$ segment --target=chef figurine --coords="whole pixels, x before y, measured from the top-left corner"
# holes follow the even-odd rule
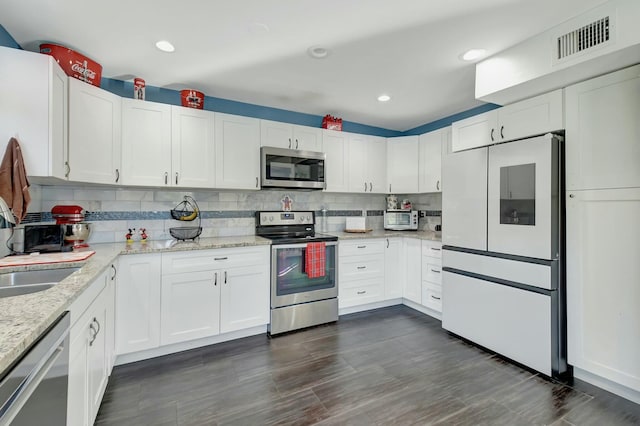
[[[128,229],[128,233],[125,236],[127,244],[129,244],[133,243],[133,238],[132,240],[133,234],[133,233],[135,230],[135,228],[131,229]]]
[[[146,228],[140,228],[141,243],[146,243],[148,237],[146,232]]]

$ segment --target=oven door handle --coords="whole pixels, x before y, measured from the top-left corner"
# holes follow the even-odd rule
[[[306,247],[307,243],[296,243],[292,244],[272,245],[272,250],[284,249],[293,248],[297,248]],[[327,247],[333,246],[337,246],[339,242],[335,241],[332,241],[328,242],[324,242]],[[312,242],[314,241],[309,241]]]

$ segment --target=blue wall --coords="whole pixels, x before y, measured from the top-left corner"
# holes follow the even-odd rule
[[[315,115],[257,105],[213,97],[205,96],[204,109],[213,111],[283,122],[313,127],[320,127],[323,117]],[[402,132],[343,120],[343,131],[387,137],[392,137],[410,135],[418,135],[447,126],[456,121],[500,107],[493,104],[487,104]],[[149,86],[145,88],[146,100],[175,105],[181,104],[179,91]],[[101,88],[123,97],[133,98],[133,83],[106,78],[101,78]],[[0,24],[0,46],[22,49],[11,35]]]
[[[6,30],[1,24],[0,27],[0,46],[4,46],[8,47],[21,49],[21,47],[15,40]]]

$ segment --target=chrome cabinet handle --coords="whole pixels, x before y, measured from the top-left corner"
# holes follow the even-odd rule
[[[289,148],[292,148],[292,142],[291,138],[288,139],[289,143]]]
[[[256,177],[256,186],[254,187],[258,188],[259,186],[259,179],[260,178]]]
[[[364,246],[357,246],[358,249],[361,249],[366,248],[366,245],[362,245]]]
[[[389,248],[389,243],[390,245],[389,240],[387,237],[386,242],[386,244],[387,242],[386,247]]]
[[[367,292],[365,291],[358,291],[357,294],[360,295],[364,294]]]
[[[296,140],[296,148],[297,150],[299,146],[299,142],[297,138]]]
[[[494,141],[494,130],[496,130],[492,128],[491,131],[490,138],[491,136],[491,141]]]
[[[442,251],[440,250],[442,249],[438,248],[431,247],[431,250],[436,251]]]
[[[111,264],[111,267],[113,271],[113,276],[111,277],[111,281],[114,281],[116,277],[117,273],[117,269],[114,264]]]
[[[389,184],[389,193],[391,193],[391,184]]]
[[[224,271],[224,284],[227,284],[227,271]]]
[[[214,274],[214,286],[217,286],[218,274],[216,271]]]
[[[570,193],[569,198],[575,198],[575,194],[571,194]]]
[[[504,133],[503,135],[504,126],[501,126],[500,131],[500,135],[503,140],[504,138]]]
[[[115,169],[116,177],[115,182],[117,183],[119,182],[120,174],[119,169]]]
[[[165,172],[164,176],[165,184],[166,186],[168,183],[168,172]]]
[[[66,170],[65,175],[65,177],[68,178],[70,174],[70,166],[68,161],[66,162],[65,163]]]
[[[175,174],[175,184],[178,185],[178,179],[179,175],[177,171]]]
[[[97,324],[98,329],[97,327],[97,332],[95,333],[99,333],[99,332],[101,328],[100,324],[97,319],[97,317],[96,319],[95,316],[93,321]]]
[[[440,190],[440,182],[438,179],[436,186],[437,190]]]
[[[369,186],[369,192],[372,192],[372,184],[370,181]]]
[[[431,295],[431,298],[437,300],[442,300],[440,299],[442,298],[438,297]]]
[[[228,260],[228,257],[221,257],[217,258],[218,257],[214,258],[215,261]]]
[[[360,270],[366,269],[366,266],[358,266],[357,269]]]
[[[364,186],[364,191],[367,192],[367,184],[365,181]]]
[[[97,332],[93,325],[93,322],[92,322],[89,327],[90,329],[90,333],[93,332],[91,335],[91,339],[89,342],[89,346],[92,346],[94,342],[97,337]]]
[[[441,271],[437,270],[431,269],[432,272],[437,273],[441,273]]]

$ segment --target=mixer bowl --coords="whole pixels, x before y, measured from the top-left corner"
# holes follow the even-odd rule
[[[61,225],[63,232],[63,237],[65,241],[74,243],[74,246],[78,246],[81,242],[86,241],[90,234],[91,230],[91,224],[86,222],[79,222],[81,223],[65,224]]]

